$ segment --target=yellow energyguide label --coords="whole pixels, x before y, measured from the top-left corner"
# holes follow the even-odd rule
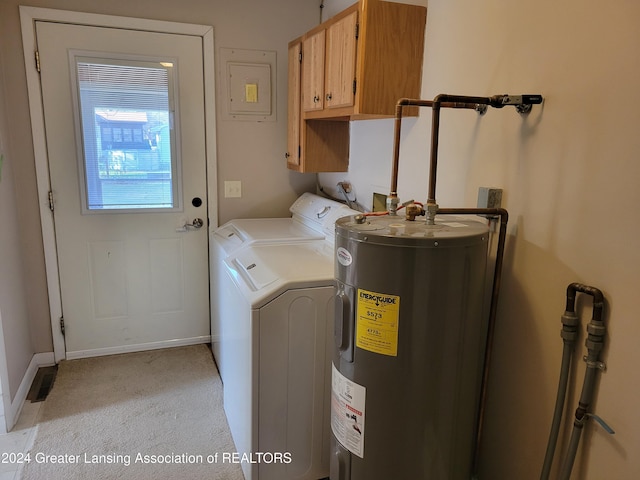
[[[358,289],[358,293],[356,313],[356,347],[376,353],[391,356],[397,356],[400,296],[391,295]]]

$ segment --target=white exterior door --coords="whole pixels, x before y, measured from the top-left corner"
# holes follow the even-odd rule
[[[43,111],[51,187],[66,353],[67,359],[188,344],[210,341],[208,289],[208,219],[204,79],[202,38],[193,36],[37,21],[36,32],[40,63]]]

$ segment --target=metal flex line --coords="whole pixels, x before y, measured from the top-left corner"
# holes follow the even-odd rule
[[[570,371],[579,322],[579,318],[575,311],[575,292],[571,286],[567,291],[567,306],[561,318],[562,324],[561,337],[563,340],[563,348],[559,380],[552,424],[540,479],[543,480],[548,480],[550,474],[560,429],[570,373]]]
[[[488,105],[498,109],[506,105],[514,105],[519,113],[529,113],[532,105],[542,103],[542,95],[497,95],[490,97],[481,97],[440,94],[434,100],[400,99],[396,105],[392,177],[390,193],[387,199],[387,207],[389,215],[396,215],[399,202],[397,192],[402,111],[404,106],[432,107],[432,117],[431,147],[429,177],[429,189],[426,210],[415,204],[407,205],[406,218],[411,221],[420,215],[426,215],[426,223],[431,225],[435,224],[435,214],[482,215],[500,216],[500,229],[495,264],[482,377],[481,382],[479,403],[476,420],[476,436],[474,440],[473,451],[472,476],[477,479],[479,460],[479,449],[484,421],[488,377],[497,312],[497,305],[500,287],[508,218],[508,212],[504,209],[458,208],[440,209],[437,204],[435,195],[436,187],[440,114],[440,108],[474,109],[481,115],[486,112]]]
[[[606,331],[603,319],[604,298],[602,292],[597,288],[577,283],[572,283],[567,288],[567,295],[565,316],[574,317],[575,313],[576,296],[578,292],[593,296],[593,310],[592,317],[587,326],[587,336],[585,343],[588,352],[584,359],[586,363],[586,369],[581,393],[575,414],[574,425],[566,454],[561,466],[559,480],[569,480],[576,456],[581,434],[586,420],[593,418],[610,434],[616,433],[598,416],[588,411],[594,400],[596,375],[599,370],[603,370],[605,366],[600,360],[600,353],[604,346],[604,338]],[[549,445],[541,478],[546,478],[553,456],[552,446]],[[554,423],[551,436],[557,427]],[[563,392],[558,391],[559,396]],[[554,440],[550,435],[550,441]]]

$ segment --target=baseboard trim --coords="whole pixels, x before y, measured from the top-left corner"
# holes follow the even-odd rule
[[[47,352],[34,354],[11,404],[9,411],[5,413],[6,430],[10,432],[17,422],[27,396],[37,372],[40,367],[55,365],[54,352]]]
[[[87,350],[75,351],[66,351],[66,359],[69,360],[118,354],[167,348],[192,345],[204,343],[210,343],[211,339],[210,335],[202,336],[188,338],[138,344]]]

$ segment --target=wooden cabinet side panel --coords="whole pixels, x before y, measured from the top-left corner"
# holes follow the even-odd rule
[[[289,45],[288,56],[288,109],[287,142],[287,162],[290,168],[297,168],[300,164],[300,137],[301,115],[301,86],[300,82],[301,66],[300,58],[301,46],[301,42],[297,42]]]
[[[363,12],[364,21],[360,24],[360,47],[358,63],[358,84],[357,99],[358,113],[377,115],[394,115],[396,102],[401,98],[420,98],[426,19],[426,7],[386,2],[368,1]]]

